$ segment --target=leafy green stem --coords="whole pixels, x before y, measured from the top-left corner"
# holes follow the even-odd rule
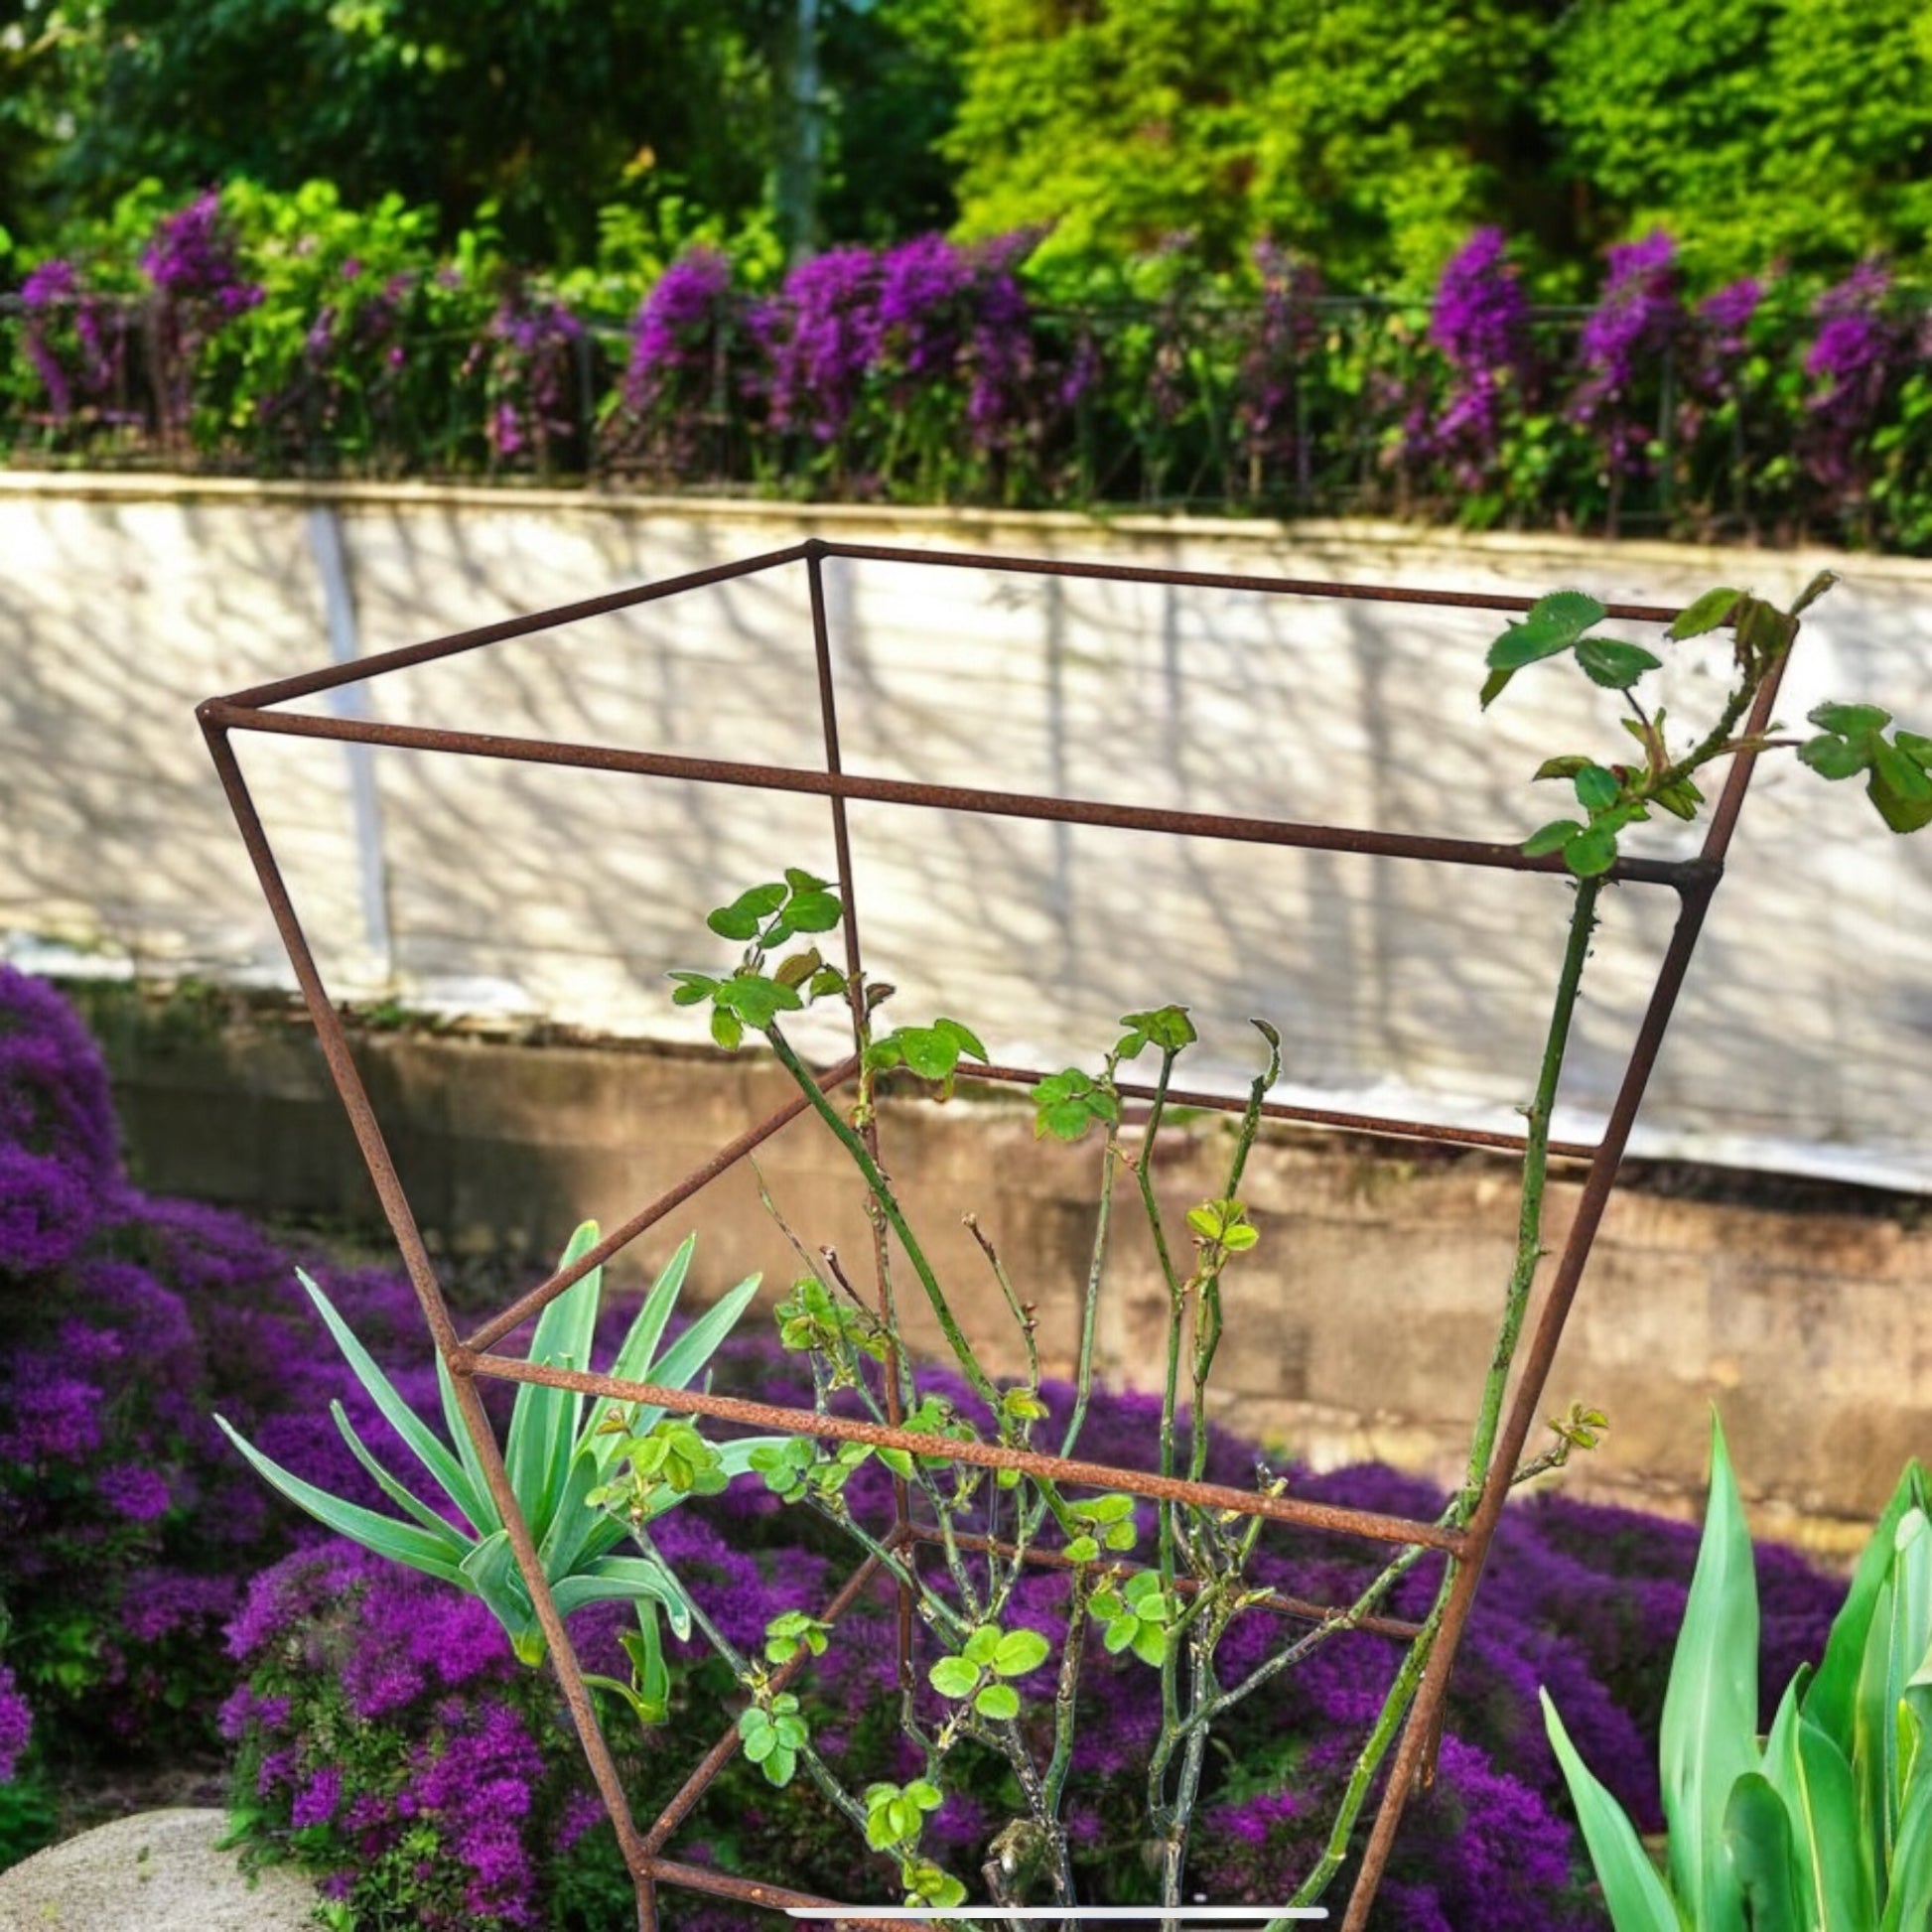
[[[799,1059],[775,1022],[763,1031],[777,1058],[855,1163],[891,1228],[902,1245],[964,1377],[997,1419],[1001,1413],[999,1392],[979,1362],[957,1320],[921,1245],[910,1228],[889,1181],[859,1133],[843,1117]]]
[[[1541,1236],[1552,1119],[1602,883],[1594,878],[1578,882],[1567,943],[1535,1092],[1527,1116],[1516,1251],[1503,1312],[1479,1404],[1459,1506],[1465,1521],[1487,1477],[1504,1398],[1534,1279],[1543,1255]]]

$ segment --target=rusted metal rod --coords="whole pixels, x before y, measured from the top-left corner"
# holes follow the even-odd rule
[[[246,708],[211,699],[201,708],[206,723],[223,729],[601,771],[1059,823],[1566,877],[1560,853],[1530,857],[1514,844],[1194,812],[909,781],[542,740],[405,726],[365,719]],[[1679,885],[1699,872],[1702,861],[1620,858],[1608,876],[1619,883]]]
[[[1465,1544],[1461,1533],[1440,1525],[1140,1471],[977,1441],[968,1441],[690,1389],[677,1389],[459,1349],[451,1358],[452,1369],[590,1394],[628,1404],[642,1403],[676,1413],[704,1415],[794,1435],[864,1443],[991,1468],[1015,1468],[1058,1482],[1101,1488],[1357,1536],[1370,1541],[1461,1553]]]
[[[809,1109],[810,1102],[800,1095],[740,1136],[586,1252],[574,1265],[558,1271],[468,1336],[462,1346],[481,1351],[489,1348],[711,1182],[722,1175],[770,1137]],[[832,1092],[857,1072],[857,1058],[849,1056],[817,1077],[821,1089]]]
[[[715,1743],[647,1834],[640,1834],[475,1384],[478,1376],[550,1386],[800,1435],[905,1449],[919,1454],[1296,1524],[1308,1529],[1447,1553],[1453,1578],[1349,1902],[1344,1932],[1361,1932],[1409,1795],[1433,1750],[1454,1656],[1528,1433],[1737,819],[1754,759],[1733,759],[1702,851],[1694,860],[1620,859],[1610,882],[1672,887],[1681,910],[1600,1144],[1553,1143],[1550,1154],[1589,1168],[1570,1234],[1523,1355],[1488,1476],[1466,1528],[1458,1529],[903,1429],[896,1379],[888,1377],[886,1424],[514,1361],[492,1350],[545,1306],[740,1162],[810,1105],[804,1094],[739,1136],[582,1256],[460,1339],[337,1014],[329,1000],[228,738],[236,730],[827,798],[842,894],[847,977],[856,987],[862,972],[852,842],[846,818],[849,801],[1564,877],[1560,855],[1527,858],[1515,845],[871,777],[845,770],[839,744],[834,653],[824,564],[908,566],[1428,610],[1516,614],[1532,608],[1527,598],[827,541],[816,537],[751,558],[724,563],[207,700],[197,716],[427,1321],[547,1639],[565,1699],[635,1884],[640,1932],[654,1932],[659,1882],[768,1908],[812,1906],[854,1925],[869,1921],[833,1900],[666,1859],[661,1852],[738,1744],[735,1732]],[[293,713],[273,707],[470,651],[798,564],[804,565],[825,746],[822,770]],[[1269,1101],[1266,1117],[1334,1131],[1523,1152],[1525,1137]],[[896,1521],[886,1548],[909,1552],[938,1533],[910,1522],[907,1486],[895,1479]],[[827,1607],[826,1621],[844,1612],[882,1569],[870,1556]],[[827,1092],[853,1078],[865,1029],[854,1005],[854,1053],[816,1077]],[[1350,1627],[1413,1642],[1428,1628],[1394,1617],[1365,1617]],[[1029,1085],[1043,1076],[1028,1067],[963,1068],[969,1078]],[[1608,616],[1658,625],[1678,615],[1671,608],[1618,603]],[[1337,1612],[1275,1592],[1266,1607],[1313,1622]],[[1241,1103],[1226,1095],[1169,1091],[1169,1103],[1230,1111]],[[900,1673],[910,1670],[910,1598],[899,1587]],[[1761,733],[1775,698],[1776,676],[1762,687],[1745,732]],[[958,1533],[954,1542],[1014,1558],[1014,1546]],[[1061,1567],[1063,1554],[1027,1549],[1028,1562]],[[879,1240],[880,1296],[886,1306],[885,1244]],[[1125,1096],[1150,1100],[1154,1089],[1124,1083]],[[803,1653],[775,1678],[788,1683]]]

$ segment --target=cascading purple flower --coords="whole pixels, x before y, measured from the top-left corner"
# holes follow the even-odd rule
[[[1529,304],[1519,280],[1507,261],[1504,235],[1498,227],[1481,227],[1446,265],[1432,308],[1428,339],[1446,360],[1450,373],[1439,407],[1414,439],[1417,454],[1449,463],[1459,487],[1476,488],[1493,476],[1500,449],[1506,396],[1525,387],[1530,374]]]
[[[714,248],[699,246],[672,261],[649,292],[633,320],[629,354],[620,388],[621,405],[601,428],[600,447],[606,462],[672,478],[687,478],[697,473],[704,453],[708,419],[725,376],[742,305],[733,289],[731,259]]]
[[[675,392],[682,393],[692,377],[708,378],[713,364],[715,342],[731,292],[732,270],[729,258],[717,249],[699,246],[668,265],[641,305],[633,327],[630,352],[622,385],[623,404],[638,416],[648,414],[660,401]]]
[[[577,357],[586,334],[582,322],[559,300],[516,289],[504,299],[464,364],[464,376],[483,370],[486,403],[484,433],[490,451],[499,462],[527,459],[546,466],[554,446],[572,436],[579,426],[575,407]]]
[[[1733,357],[1743,353],[1747,330],[1763,300],[1764,288],[1759,278],[1747,276],[1729,283],[1707,297],[1698,306],[1697,317],[1703,337],[1715,353],[1724,357]]]
[[[178,211],[161,217],[140,258],[141,266],[156,291],[176,302],[205,305],[223,321],[246,312],[264,300],[263,287],[245,279],[240,269],[238,244],[223,217],[218,194],[211,189]]]
[[[192,410],[196,366],[204,350],[229,324],[263,302],[265,290],[242,273],[238,242],[223,215],[218,193],[210,190],[177,211],[161,216],[139,260],[157,298],[153,308],[155,347],[161,364],[156,376],[165,429],[185,430]]]
[[[1317,304],[1325,289],[1317,268],[1265,238],[1255,244],[1252,257],[1261,280],[1262,299],[1255,329],[1243,351],[1236,386],[1235,437],[1253,465],[1301,464],[1308,454],[1300,448],[1295,402],[1306,362],[1319,340]]]
[[[120,1179],[118,1138],[105,1071],[97,1048],[69,1005],[47,983],[0,962],[0,1144],[11,1144],[53,1161],[90,1188],[111,1193]]]
[[[1700,302],[1686,332],[1685,351],[1680,364],[1682,380],[1676,427],[1680,442],[1687,447],[1693,445],[1709,416],[1739,398],[1750,328],[1763,301],[1764,287],[1759,278],[1745,276],[1721,288]]]
[[[1666,360],[1677,345],[1685,322],[1675,263],[1676,242],[1660,228],[1639,241],[1610,247],[1604,289],[1582,331],[1579,349],[1584,376],[1572,400],[1571,416],[1596,436],[1612,485],[1648,473],[1643,452],[1656,428],[1643,412]]]
[[[937,233],[917,236],[884,252],[878,264],[877,326],[880,349],[904,376],[917,380],[951,374],[961,348],[965,323],[962,309],[976,278],[974,266],[965,253],[946,237]]]
[[[0,1278],[45,1276],[64,1267],[79,1253],[92,1235],[99,1217],[99,1204],[83,1180],[55,1158],[32,1154],[22,1147],[0,1142]]]
[[[800,262],[789,271],[777,297],[754,310],[751,325],[766,355],[764,394],[771,428],[782,433],[804,433],[823,446],[836,441],[857,405],[864,380],[880,352],[882,329],[879,305],[879,262],[870,250],[858,246],[833,249]]]
[[[1892,277],[1880,263],[1867,260],[1817,298],[1812,311],[1820,326],[1803,363],[1805,373],[1815,387],[1807,398],[1803,448],[1808,470],[1828,488],[1853,500],[1863,494],[1863,449],[1897,363],[1904,334],[1886,312]]]

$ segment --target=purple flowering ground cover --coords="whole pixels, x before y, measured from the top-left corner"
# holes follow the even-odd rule
[[[615,1928],[631,1923],[629,1889],[549,1674],[517,1666],[500,1627],[479,1601],[350,1548],[282,1509],[212,1433],[216,1405],[270,1455],[339,1493],[379,1502],[325,1413],[334,1396],[373,1441],[382,1431],[294,1285],[292,1256],[238,1217],[141,1195],[123,1178],[100,1059],[73,1015],[47,986],[0,967],[0,1859],[20,1856],[55,1827],[60,1790],[127,1752],[226,1751],[252,1856],[296,1858],[316,1870],[342,1926]],[[1458,1664],[1437,1787],[1413,1811],[1374,1923],[1385,1932],[1543,1932],[1601,1927],[1536,1710],[1536,1686],[1549,1686],[1589,1763],[1645,1827],[1659,1825],[1654,1756],[1665,1670],[1696,1552],[1692,1528],[1542,1495],[1505,1518],[1476,1625]],[[1279,1902],[1313,1858],[1357,1738],[1395,1664],[1390,1644],[1355,1634],[1334,1640],[1228,1722],[1198,1815],[1193,1884],[1218,1902]],[[728,1636],[749,1650],[779,1610],[817,1607],[850,1568],[850,1549],[750,1480],[654,1524],[655,1540]],[[1154,1673],[1091,1645],[1069,1815],[1081,1882],[1094,1903],[1147,1900],[1141,1771],[1159,1712]],[[845,1897],[889,1900],[892,1878],[802,1780],[779,1792],[738,1759],[677,1838],[680,1856]],[[859,1603],[800,1687],[819,1747],[857,1783],[912,1772],[897,1729],[892,1599]],[[735,1708],[730,1674],[706,1652],[673,1643],[673,1712],[648,1732],[614,1706],[606,1718],[636,1810],[654,1814]],[[322,1269],[328,1291],[412,1404],[435,1419],[434,1379],[412,1295],[397,1275]],[[1821,1644],[1841,1590],[1785,1551],[1760,1549],[1767,1697]],[[1010,1803],[1000,1762],[961,1754],[956,1785],[926,1830],[934,1856],[971,1880]],[[1335,1601],[1366,1574],[1363,1555],[1332,1539],[1272,1528],[1256,1567],[1263,1581]],[[1394,1512],[1432,1514],[1442,1499],[1427,1483],[1379,1465],[1298,1477],[1297,1493]],[[799,1366],[751,1325],[720,1353],[718,1386],[809,1403]],[[1082,1452],[1131,1466],[1143,1460],[1157,1407],[1151,1396],[1097,1396]],[[572,1622],[589,1668],[621,1677],[622,1612],[605,1605]],[[1046,1572],[1023,1585],[1010,1622],[1054,1634],[1067,1584]],[[676,1892],[664,1901],[679,1925],[721,1932],[744,1914]],[[1256,1448],[1219,1432],[1208,1475],[1245,1485]],[[1225,1641],[1230,1667],[1258,1660],[1272,1625],[1257,1611]],[[861,1515],[889,1510],[885,1472],[869,1465],[847,1492]],[[1425,1566],[1399,1588],[1396,1613],[1418,1614],[1434,1585]],[[965,1404],[965,1392],[935,1372],[921,1379]]]

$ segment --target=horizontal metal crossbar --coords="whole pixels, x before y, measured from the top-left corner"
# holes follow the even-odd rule
[[[1427,609],[1465,610],[1509,615],[1527,613],[1538,601],[1526,596],[1473,593],[1199,571],[1175,568],[1105,564],[1093,561],[1014,557],[999,554],[920,549],[830,540],[807,540],[803,553],[848,560],[983,571],[991,573],[1179,588],[1207,589],[1334,602],[1365,602]],[[1604,607],[1606,617],[1622,621],[1669,624],[1680,615],[1677,607],[1615,602]]]
[[[388,748],[645,776],[1004,817],[1555,876],[1570,879],[1559,853],[1528,856],[1515,844],[1174,810],[865,776],[844,771],[758,764],[572,743],[387,724],[375,720],[253,709],[220,699],[205,702],[200,714],[209,728],[380,746]],[[1687,887],[1709,874],[1710,861],[1621,857],[1607,876],[1619,882]]]
[[[1307,1526],[1404,1547],[1420,1546],[1460,1555],[1467,1541],[1458,1531],[1384,1514],[1256,1493],[976,1441],[961,1440],[803,1409],[558,1368],[460,1348],[450,1358],[452,1371],[570,1390],[631,1404],[645,1404],[677,1413],[708,1416],[798,1436],[857,1442],[995,1468],[1016,1468],[1056,1481],[1131,1492],[1138,1495]]]
[[[733,1141],[587,1251],[579,1259],[524,1294],[467,1337],[464,1346],[477,1350],[488,1349],[702,1189],[810,1108],[810,1101],[800,1094]],[[826,1093],[838,1089],[858,1071],[857,1055],[842,1060],[818,1076],[818,1085]]]

